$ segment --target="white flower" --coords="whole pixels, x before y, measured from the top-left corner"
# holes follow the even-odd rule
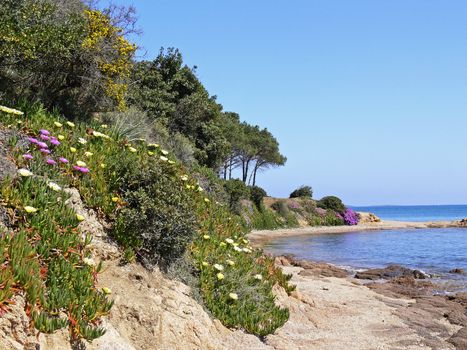
[[[90,157],[94,154],[92,152],[88,152],[88,151],[83,154],[87,157]]]
[[[229,293],[229,298],[233,300],[238,300],[238,295],[235,293]]]
[[[203,261],[202,264],[202,266],[206,267],[209,266],[209,263],[205,261]]]
[[[234,266],[235,264],[236,263],[232,260],[226,260],[226,263],[230,266]]]
[[[258,274],[254,275],[254,278],[257,280],[262,280],[262,278],[263,278],[261,274]]]
[[[55,191],[59,191],[63,189],[57,184],[53,182],[49,182],[48,185],[48,187]]]
[[[87,265],[91,266],[95,266],[96,265],[95,261],[91,258],[83,258],[83,262]]]
[[[73,122],[67,121],[66,124],[71,127],[73,127],[71,128],[75,127],[75,124]]]
[[[76,164],[77,166],[81,167],[85,167],[87,166],[85,162],[81,161],[77,161]]]
[[[169,152],[165,150],[161,150],[161,152],[163,155],[167,155]]]
[[[234,242],[234,240],[230,238],[225,239],[226,242],[230,244],[233,244]]]
[[[78,138],[78,142],[84,145],[85,144],[88,142],[83,138],[79,137],[81,138]]]
[[[183,175],[182,177],[181,175],[181,180],[183,181],[187,181],[188,180],[188,176],[187,175]]]
[[[63,126],[62,123],[56,121],[55,120],[54,125],[58,127],[62,127]]]
[[[237,246],[234,246],[234,250],[238,252],[242,252],[242,249]]]
[[[24,208],[27,213],[33,213],[37,212],[38,209],[34,207],[30,206],[25,206]]]
[[[168,160],[168,158],[163,156],[160,156],[160,160],[164,161],[164,162]]]
[[[196,189],[200,192],[204,191],[203,190],[203,188],[199,186],[198,185],[198,189]]]
[[[133,153],[138,152],[136,151],[138,150],[133,147],[129,147],[128,150]]]
[[[34,174],[30,171],[26,169],[22,168],[18,170],[19,175],[20,175],[24,177],[28,177],[33,175]]]
[[[219,264],[214,264],[213,266],[216,270],[221,271],[225,270],[224,269],[223,265]]]
[[[247,253],[251,253],[252,251],[248,248],[243,248],[243,250],[242,248],[243,252]]]

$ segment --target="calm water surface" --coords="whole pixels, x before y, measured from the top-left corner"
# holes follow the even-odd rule
[[[266,250],[274,254],[293,254],[299,258],[327,262],[353,269],[360,269],[386,266],[393,263],[416,269],[420,269],[436,276],[436,282],[443,284],[443,288],[450,291],[467,290],[467,275],[450,274],[449,270],[456,268],[461,268],[467,271],[467,229],[455,228],[443,229],[387,230],[318,235],[283,238],[275,240],[267,246]]]

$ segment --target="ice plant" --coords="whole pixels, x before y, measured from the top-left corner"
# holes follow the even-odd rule
[[[19,175],[21,175],[23,177],[28,177],[33,175],[34,174],[30,171],[26,169],[22,168],[18,170]]]
[[[65,157],[60,157],[59,160],[61,163],[66,163],[64,164],[69,163],[68,159],[64,158]]]
[[[48,148],[48,145],[44,142],[39,142],[39,141],[36,143],[38,147],[43,148]]]
[[[73,153],[74,153],[78,150],[76,148],[72,147],[70,147],[70,151]]]
[[[80,222],[85,220],[85,217],[79,214],[76,214],[76,217],[79,222],[80,220]]]
[[[167,157],[161,156],[160,155],[160,160],[165,161],[169,160],[168,159]]]
[[[209,235],[205,235],[204,234],[203,239],[207,240],[211,238],[210,237]]]
[[[24,208],[27,213],[34,213],[38,211],[38,209],[34,207],[30,206],[25,206]]]
[[[39,142],[36,138],[30,137],[27,138],[30,143],[37,144]]]
[[[86,163],[82,161],[77,161],[76,164],[77,166],[82,167],[86,167]]]
[[[43,140],[47,141],[51,139],[50,138],[48,135],[44,134],[40,134],[40,135],[39,137]]]
[[[214,264],[213,266],[216,270],[221,271],[225,270],[224,269],[223,265],[219,264]]]
[[[110,294],[112,293],[111,289],[107,287],[103,287],[102,290],[104,293],[105,294]]]
[[[56,137],[60,140],[64,140],[65,138],[66,137],[60,134]]]
[[[55,191],[59,191],[63,189],[60,186],[54,182],[49,182],[48,185],[48,187]]]
[[[79,139],[78,137],[78,141],[80,144],[84,144],[83,145],[87,143],[87,142],[84,138],[80,137]]]
[[[188,176],[187,175],[183,175],[182,177],[181,175],[181,180],[183,181],[187,181],[188,180]]]
[[[101,162],[100,167],[104,169],[105,167],[106,169],[106,164],[102,163]]]
[[[114,197],[111,198],[112,202],[118,202],[119,201],[119,197],[114,196]]]
[[[24,113],[24,112],[11,108],[4,106],[0,105],[0,111],[10,114],[19,115],[23,115]]]
[[[206,267],[209,266],[209,263],[205,261],[203,261],[202,264],[202,266]]]
[[[218,280],[223,280],[224,279],[224,275],[223,274],[219,272],[217,275],[216,274]]]
[[[75,124],[73,122],[67,121],[66,124],[71,127],[74,128],[75,126]]]
[[[169,152],[165,150],[161,150],[161,152],[163,155],[167,155]]]
[[[230,266],[234,266],[235,264],[236,263],[232,260],[226,260],[226,263]]]
[[[235,293],[229,293],[229,298],[233,300],[238,300],[238,295]]]
[[[41,148],[40,151],[41,153],[46,154],[50,154],[51,152],[50,150],[45,148]]]
[[[49,157],[46,161],[47,164],[51,165],[55,165],[56,163],[56,161],[50,158]]]
[[[137,152],[137,150],[133,147],[129,147],[128,150],[133,153]]]
[[[83,154],[87,157],[90,157],[94,154],[91,152],[87,151]]]
[[[256,274],[255,276],[254,274],[254,278],[257,280],[262,280],[262,275],[260,274]]]
[[[171,164],[175,164],[175,161],[171,160],[169,160],[168,163]],[[165,157],[164,156],[164,158],[165,158]]]
[[[230,238],[225,239],[226,242],[230,244],[233,244],[234,242],[234,240]]]
[[[91,258],[83,258],[83,261],[86,265],[91,266],[96,266],[96,262]]]
[[[33,159],[33,156],[31,154],[27,153],[23,155],[23,158],[27,160],[29,160]]]
[[[61,126],[62,128],[63,124],[59,122],[55,121],[54,124],[55,126],[60,128]]]
[[[39,129],[39,133],[42,135],[50,135],[50,132],[49,131],[45,129],[41,129],[40,131]]]
[[[57,141],[59,140],[55,138],[51,138],[50,142],[51,144],[56,146],[60,145],[60,141]]]

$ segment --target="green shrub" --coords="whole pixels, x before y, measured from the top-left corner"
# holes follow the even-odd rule
[[[321,199],[317,202],[317,206],[320,208],[328,210],[333,210],[337,212],[342,212],[345,210],[345,206],[342,201],[338,197],[334,196],[326,196]]]
[[[309,186],[301,186],[295,190],[290,194],[290,198],[300,198],[298,197],[311,198],[312,196],[312,188]]]
[[[224,181],[224,188],[227,194],[229,199],[228,201],[230,209],[236,214],[240,214],[241,209],[240,206],[240,200],[243,199],[249,198],[250,193],[249,189],[244,182],[238,179],[232,179]]]
[[[262,202],[264,197],[268,195],[267,194],[266,191],[262,188],[258,186],[251,186],[250,189],[250,198],[256,206],[258,209],[262,206]]]
[[[263,206],[261,206],[258,210],[255,206],[251,218],[251,225],[250,223],[252,229],[261,230],[269,230],[276,229],[282,227],[282,224],[279,216],[272,210]]]

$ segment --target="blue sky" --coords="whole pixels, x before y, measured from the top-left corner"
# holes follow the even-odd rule
[[[332,194],[341,197],[346,204],[360,205],[375,204],[467,204],[467,1],[394,0],[342,1],[322,0],[257,0],[253,1],[191,0],[177,1],[121,0],[114,3],[136,6],[143,35],[133,39],[145,50],[145,59],[153,59],[162,47],[179,47],[188,66],[198,65],[198,76],[211,94],[217,95],[225,110],[238,112],[243,120],[268,128],[279,140],[282,151],[289,158],[286,166],[259,174],[258,182],[273,196],[286,196],[300,184],[312,185],[316,198]]]

